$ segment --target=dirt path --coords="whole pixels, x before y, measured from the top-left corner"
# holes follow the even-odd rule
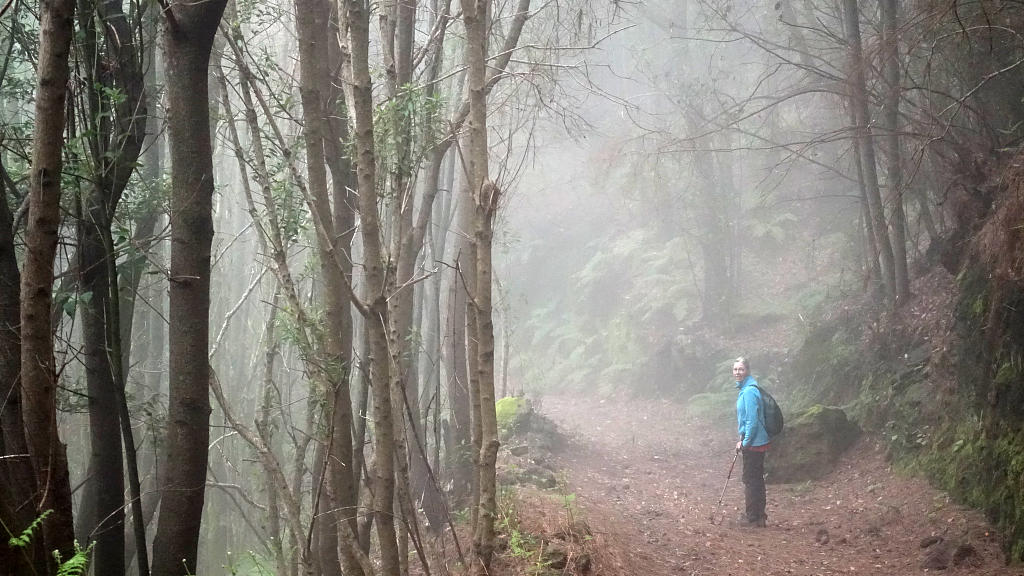
[[[866,438],[848,452],[831,475],[816,483],[768,486],[769,525],[765,530],[734,526],[743,500],[739,461],[716,519],[725,521],[714,525],[708,519],[721,493],[732,454],[733,438],[704,424],[684,418],[678,405],[662,402],[616,401],[545,398],[539,408],[571,436],[570,444],[558,457],[596,538],[595,575],[740,575],[935,574],[922,563],[939,549],[952,556],[957,543],[968,542],[975,555],[943,571],[948,574],[1024,575],[1024,569],[1005,567],[997,536],[979,514],[956,505],[922,481],[893,475],[876,446]],[[944,536],[944,542],[923,550],[921,541],[931,536]]]

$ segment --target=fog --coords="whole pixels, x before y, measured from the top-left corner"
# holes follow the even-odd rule
[[[822,69],[802,67],[793,28],[784,24],[778,7],[748,6],[727,15],[714,5],[677,7],[649,3],[622,12],[608,22],[612,29],[559,84],[574,104],[571,111],[545,111],[538,122],[536,146],[510,200],[504,223],[506,266],[498,274],[508,278],[511,314],[516,324],[514,375],[526,388],[623,391],[645,386],[665,395],[701,392],[706,382],[681,390],[688,369],[670,357],[705,316],[724,333],[744,332],[744,322],[792,317],[830,295],[857,289],[859,194],[842,98],[821,76],[842,73],[842,47],[830,45],[812,58]],[[719,321],[701,303],[710,290],[735,290],[721,301],[728,311]],[[719,285],[705,276],[708,257],[728,268]],[[815,13],[827,25],[838,26],[833,14]],[[766,344],[783,349],[797,343],[784,341]]]
[[[956,223],[988,160],[1019,141],[1019,10],[1001,7],[993,24],[977,5],[956,14],[933,3],[901,3],[892,22],[880,4],[854,2],[518,2],[208,2],[206,17],[189,18],[193,6],[80,2],[71,46],[65,122],[56,131],[57,195],[44,197],[40,159],[48,85],[41,48],[58,41],[39,22],[36,6],[13,0],[0,32],[7,55],[0,73],[0,152],[4,181],[5,305],[24,335],[31,301],[51,305],[48,355],[37,356],[12,335],[5,347],[5,392],[57,419],[73,509],[46,520],[46,547],[69,551],[70,522],[79,544],[96,542],[93,572],[139,573],[136,533],[149,539],[156,574],[250,574],[443,573],[461,563],[489,565],[494,549],[495,463],[501,429],[490,404],[508,395],[563,407],[574,398],[667,400],[683,406],[698,395],[729,407],[731,358],[750,355],[764,380],[785,391],[784,368],[812,323],[862,305],[882,309],[906,300],[910,277],[959,238]],[[11,463],[3,497],[33,499],[0,510],[9,532],[55,504],[38,495],[42,480],[21,486]],[[57,451],[56,436],[27,420],[5,432],[4,458],[40,461],[39,445]],[[204,29],[212,42],[208,82],[181,87],[185,55]],[[46,197],[55,213],[56,257],[32,234]],[[203,513],[172,528],[165,494],[181,493]],[[190,91],[210,110],[208,144],[192,125],[205,121],[185,98]],[[29,291],[14,280],[49,270],[53,290]],[[18,371],[34,358],[55,358],[54,369],[38,378]],[[130,23],[131,41],[117,37],[117,17]],[[184,430],[209,432],[208,440],[186,442]],[[209,268],[188,264],[209,246]],[[89,244],[93,228],[110,243]],[[139,460],[122,460],[122,441]]]

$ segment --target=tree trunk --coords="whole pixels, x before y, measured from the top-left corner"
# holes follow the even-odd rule
[[[39,80],[35,106],[35,129],[30,183],[29,218],[25,238],[26,245],[21,287],[21,384],[27,445],[33,462],[37,485],[46,487],[36,505],[36,513],[53,510],[42,525],[46,550],[57,550],[64,559],[74,555],[72,507],[65,446],[60,441],[57,425],[56,406],[57,377],[53,352],[53,337],[50,326],[54,274],[53,270],[60,220],[61,174],[66,95],[69,76],[68,62],[73,31],[74,0],[52,0],[40,2]]]
[[[327,0],[295,0],[301,82],[300,93],[304,113],[303,134],[306,151],[307,179],[312,202],[310,208],[316,221],[320,268],[324,283],[324,304],[327,320],[326,345],[327,411],[332,438],[323,440],[331,446],[327,463],[330,488],[326,493],[333,501],[325,500],[325,510],[340,509],[355,535],[356,529],[352,512],[357,502],[353,466],[351,399],[349,389],[349,376],[351,357],[351,302],[340,262],[348,261],[348,257],[337,258],[340,249],[349,250],[340,241],[329,198],[325,152],[326,138],[333,135],[327,110],[330,103],[335,102],[327,65],[331,61],[329,43],[334,41],[330,35],[331,8]],[[320,525],[325,528],[320,538],[332,541],[322,549],[331,551],[332,557],[321,556],[322,568],[325,574],[331,574],[338,566],[338,514],[329,514],[322,519]],[[359,574],[361,570],[356,558],[347,552],[351,546],[340,546],[346,574]]]
[[[474,236],[476,247],[476,278],[471,309],[476,320],[477,358],[477,399],[480,408],[473,407],[480,423],[473,426],[479,432],[477,470],[479,509],[475,524],[471,574],[488,574],[495,546],[496,492],[495,468],[498,442],[494,392],[494,339],[491,304],[493,219],[498,207],[499,189],[489,179],[488,169],[486,76],[487,33],[491,7],[489,0],[462,0],[463,20],[466,31],[466,55],[470,109],[469,120],[469,183],[474,205]]]
[[[895,274],[893,249],[887,229],[882,201],[879,188],[876,158],[872,133],[869,124],[870,115],[865,80],[865,63],[862,51],[857,0],[843,0],[844,22],[850,53],[849,89],[852,107],[856,118],[855,133],[858,146],[861,152],[861,159],[868,206],[871,216],[870,221],[881,261],[881,280],[886,299],[891,303],[895,297]]]
[[[6,399],[0,410],[0,455],[4,456],[0,461],[0,520],[16,534],[25,528],[35,519],[35,499],[36,485],[26,440],[22,410],[20,367],[21,344],[20,331],[20,287],[21,277],[18,268],[14,241],[13,216],[7,203],[6,187],[0,179],[0,398]],[[0,565],[11,567],[15,574],[46,573],[46,556],[40,543],[34,543],[28,554],[18,553],[10,546],[0,546]]]
[[[467,427],[465,440],[467,452],[463,463],[468,480],[470,496],[471,525],[475,533],[480,505],[478,465],[482,438],[478,379],[479,369],[477,308],[474,301],[477,279],[477,250],[475,232],[475,212],[472,188],[472,171],[461,179],[459,190],[459,202],[457,224],[461,242],[456,258],[456,298],[460,304],[454,321],[461,324],[463,346],[456,349],[455,353],[465,357],[465,378],[456,384],[465,387],[465,398],[461,400],[466,410],[462,419]],[[463,136],[462,150],[471,150],[468,136]],[[453,413],[453,420],[459,418]]]
[[[265,326],[265,347],[263,371],[262,394],[259,416],[256,427],[259,436],[270,451],[274,450],[273,408],[276,397],[274,378],[276,360],[280,352],[280,345],[275,328],[280,299],[280,287],[275,286]],[[265,487],[267,491],[267,523],[266,536],[270,542],[277,574],[286,575],[286,560],[281,540],[282,534],[280,523],[280,495],[272,474],[265,469]]]
[[[209,390],[210,372],[207,358],[209,343],[210,257],[213,232],[212,219],[213,171],[207,82],[209,61],[215,33],[227,0],[209,0],[199,4],[175,4],[166,10],[164,43],[167,54],[167,69],[172,175],[171,208],[171,275],[169,317],[169,347],[170,389],[166,438],[168,461],[175,464],[168,469],[163,487],[162,510],[170,512],[160,515],[154,545],[153,574],[157,576],[176,576],[197,573],[198,541],[204,501],[209,435]]]
[[[345,0],[346,18],[348,29],[354,121],[357,175],[366,285],[369,289],[366,319],[369,347],[370,380],[373,394],[374,442],[375,453],[374,512],[381,557],[381,572],[392,576],[399,573],[398,549],[393,518],[393,494],[395,486],[393,420],[389,390],[391,371],[387,331],[389,326],[385,271],[383,265],[376,187],[376,157],[373,138],[373,110],[372,89],[368,58],[369,44],[369,11],[361,0]]]
[[[89,399],[90,441],[90,477],[82,507],[92,514],[86,516],[84,541],[96,539],[92,562],[98,573],[115,575],[124,573],[124,469],[121,445],[122,428],[129,457],[133,507],[139,507],[139,489],[130,424],[121,421],[120,414],[127,415],[127,406],[122,406],[124,363],[121,352],[115,256],[111,233],[112,218],[141,152],[147,113],[141,70],[132,32],[119,0],[90,1],[81,0],[79,20],[84,40],[81,44],[86,64],[85,72],[89,87],[87,115],[82,121],[88,128],[93,178],[81,201],[82,212],[79,224],[79,290],[82,314],[83,350]],[[103,57],[117,62],[113,75],[100,68],[101,46]],[[116,99],[111,96],[115,90],[123,97]]]
[[[888,161],[887,202],[892,208],[891,218],[895,297],[893,306],[901,306],[909,302],[910,292],[906,235],[906,224],[899,129],[899,104],[901,93],[898,23],[898,9],[896,0],[880,0],[883,34],[882,44],[883,66],[885,81],[884,120],[887,133]]]
[[[873,283],[875,288],[881,287],[881,269],[879,263],[877,243],[871,221],[871,213],[869,205],[867,188],[865,182],[861,147],[855,144],[853,148],[854,164],[860,198],[861,214],[861,219],[863,223],[863,255],[865,270],[864,288],[866,289]],[[848,108],[851,124],[857,126],[857,115],[854,109],[852,99],[850,99]]]
[[[79,294],[89,411],[90,449],[89,474],[83,505],[91,513],[79,538],[85,541],[96,541],[92,561],[99,574],[124,574],[124,474],[117,393],[107,334],[107,326],[111,284],[106,259],[113,256],[107,254],[103,234],[110,224],[105,217],[107,210],[102,191],[93,186],[86,190],[79,227]]]
[[[149,285],[144,289],[149,305],[140,310],[140,330],[143,334],[138,348],[132,347],[135,319],[135,303],[142,276],[151,260],[157,268],[162,260],[161,241],[153,238],[163,212],[154,205],[137,223],[133,238],[133,246],[145,246],[146,256],[139,254],[137,260],[124,263],[127,269],[120,282],[121,298],[121,311],[122,363],[127,384],[133,352],[139,359],[142,372],[135,380],[135,397],[146,403],[160,393],[162,382],[165,325],[162,313],[165,290]],[[153,520],[161,492],[158,488],[161,484],[156,478],[161,469],[158,454],[158,442],[146,441],[140,456],[139,469],[144,481],[140,488],[142,494],[139,504],[143,532]],[[143,56],[144,82],[147,110],[155,110],[159,103],[156,46],[158,42],[160,12],[151,8],[142,16],[144,45]],[[162,121],[153,114],[146,114],[146,137],[141,172],[142,180],[152,187],[158,187],[162,178],[165,140],[161,132]],[[147,544],[138,542],[135,530],[127,532],[126,543],[127,564],[130,571],[133,562],[138,564],[140,553]],[[152,433],[151,426],[143,428],[143,434]]]
[[[445,429],[449,428],[442,419],[442,365],[445,361],[446,351],[444,344],[445,325],[442,321],[442,313],[447,274],[439,272],[431,279],[433,294],[430,305],[433,310],[433,324],[428,329],[434,337],[433,345],[426,350],[433,355],[433,366],[431,370],[431,399],[433,410],[430,415],[434,443],[432,449],[431,460],[437,483],[443,484],[442,480],[445,476],[441,458],[442,449],[450,438]],[[435,205],[435,214],[432,218],[437,225],[431,227],[431,252],[435,262],[445,262],[447,246],[447,238],[454,215],[452,208],[455,161],[454,155],[450,155],[444,163],[443,180],[436,186],[444,192],[441,205]],[[425,511],[434,528],[440,530],[448,504],[440,493],[433,499],[424,499]],[[447,365],[450,372],[454,367],[454,362],[449,361]],[[454,406],[453,398],[448,397],[450,407]],[[448,335],[454,334],[453,329]]]
[[[356,177],[346,145],[350,137],[343,95],[340,74],[343,67],[343,56],[338,39],[338,5],[332,2],[330,6],[330,24],[328,29],[329,95],[325,112],[327,119],[324,140],[327,163],[332,179],[333,217],[335,228],[333,247],[339,253],[347,255],[341,259],[341,275],[351,284],[352,272],[351,248],[355,230],[357,201],[352,191],[357,186]],[[340,352],[339,363],[345,367],[344,379],[335,391],[332,430],[335,463],[345,463],[334,467],[330,479],[336,507],[342,511],[342,519],[348,523],[348,529],[339,531],[339,538],[354,537],[358,534],[359,486],[361,467],[362,439],[356,440],[352,438],[357,428],[352,409],[351,386],[354,366],[353,355],[355,326],[351,311],[351,295],[347,290],[339,296],[342,307],[340,312],[344,330],[339,334]],[[349,576],[360,576],[362,571],[353,549],[359,547],[358,542],[342,543],[340,553],[343,567]],[[365,419],[359,418],[359,423],[365,423]]]
[[[474,486],[473,475],[472,425],[468,357],[467,352],[469,344],[466,327],[467,296],[464,281],[460,276],[463,270],[469,268],[471,245],[468,239],[459,238],[456,269],[451,279],[447,322],[451,331],[451,345],[449,349],[449,369],[446,389],[449,402],[449,419],[446,435],[446,459],[452,482],[451,496],[455,507],[462,508],[467,504]]]

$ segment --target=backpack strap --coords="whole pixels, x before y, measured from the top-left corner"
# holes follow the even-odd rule
[[[762,426],[767,434],[767,425],[765,421],[764,398],[763,391],[758,384],[752,384],[751,386],[758,390],[758,418]]]

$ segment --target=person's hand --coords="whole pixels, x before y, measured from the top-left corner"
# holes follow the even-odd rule
[[[735,451],[737,453],[741,452],[742,448],[742,440],[741,440],[736,443]]]

